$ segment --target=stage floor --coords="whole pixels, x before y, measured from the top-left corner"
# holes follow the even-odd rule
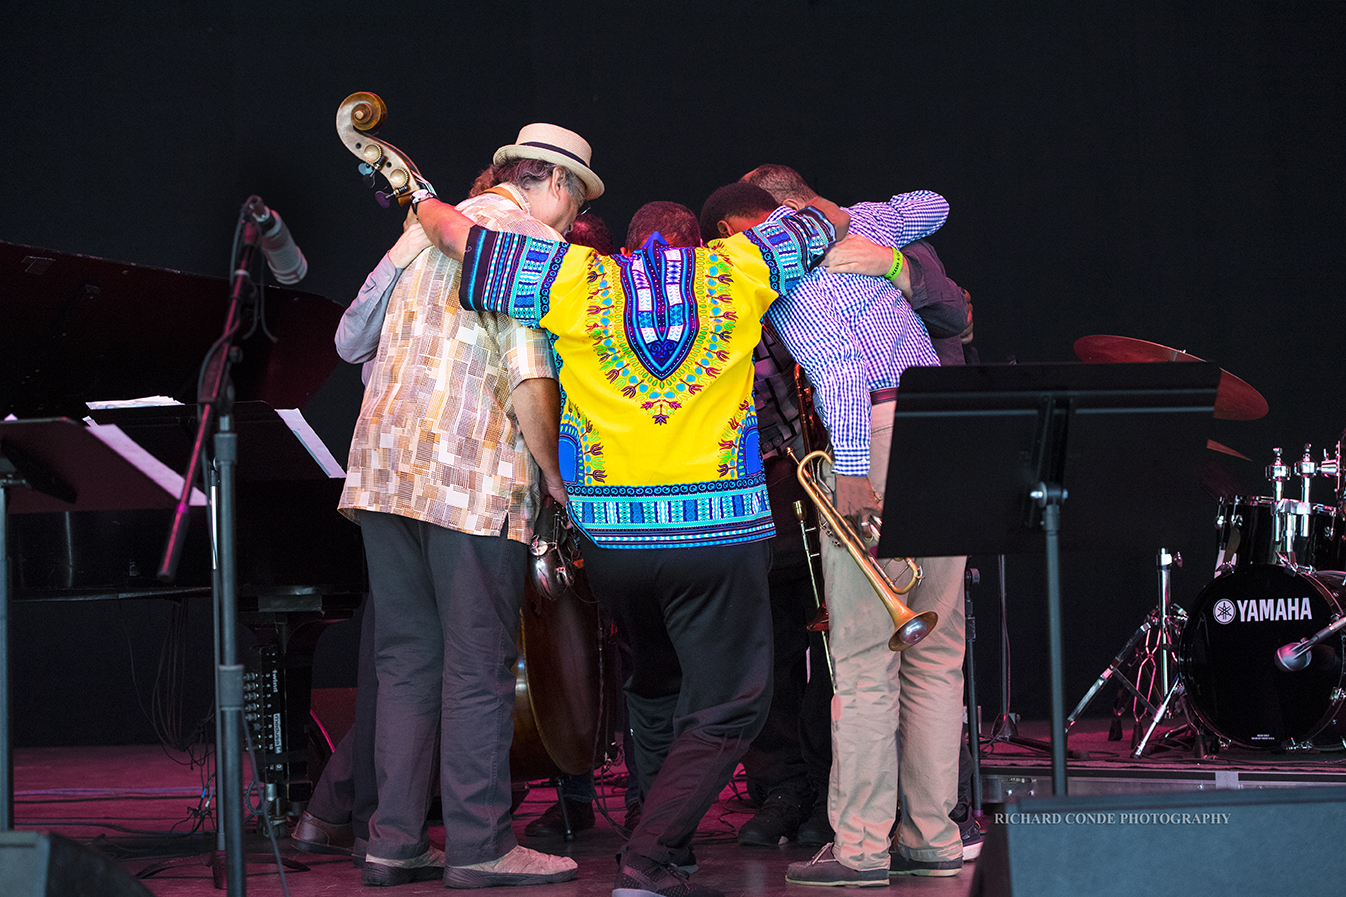
[[[1154,733],[1141,759],[1132,758],[1133,739],[1137,742],[1144,732],[1134,733],[1129,717],[1118,741],[1108,740],[1109,719],[1081,719],[1070,733],[1066,747],[1080,756],[1067,759],[1067,788],[1070,795],[1138,794],[1225,789],[1252,789],[1325,785],[1346,785],[1346,750],[1278,753],[1227,746],[1198,759],[1189,743],[1164,746],[1162,737],[1171,727],[1162,725]],[[981,766],[983,801],[988,805],[1051,795],[1052,776],[1050,752],[999,742],[983,746]],[[1019,736],[1049,744],[1050,725],[1045,720],[1020,724]]]
[[[170,756],[156,746],[33,748],[15,750],[16,830],[59,833],[95,848],[133,875],[169,857],[189,856],[214,848],[214,834],[192,831],[203,783],[201,769],[188,766],[183,755]],[[1088,752],[1088,759],[1068,761],[1071,794],[1146,793],[1217,788],[1295,787],[1346,783],[1346,754],[1277,755],[1227,750],[1202,761],[1176,750],[1140,760],[1128,759],[1130,741],[1108,742],[1106,720],[1084,720],[1071,735],[1070,748]],[[817,894],[817,889],[784,884],[786,864],[808,858],[813,851],[791,843],[768,849],[738,847],[733,833],[753,812],[740,798],[742,784],[732,783],[704,819],[695,847],[701,868],[696,880],[734,895]],[[521,843],[536,849],[575,856],[581,872],[577,881],[544,888],[555,897],[610,895],[615,871],[614,856],[622,842],[618,831],[600,815],[595,829],[578,833],[573,842],[525,837],[522,828],[555,800],[552,789],[535,786],[517,813],[515,824]],[[984,756],[982,774],[988,819],[998,801],[1050,793],[1050,756],[998,743]],[[308,855],[294,850],[283,840],[281,854],[308,867],[285,872],[285,885],[293,897],[354,893],[360,886],[359,873],[345,858]],[[143,882],[157,897],[194,897],[216,893],[206,857],[156,873]],[[260,861],[248,864],[247,892],[268,895],[284,894],[274,862],[259,858],[271,852],[261,835],[248,834],[247,852]],[[893,887],[940,897],[963,897],[971,892],[975,863],[969,862],[957,877],[893,879]],[[617,824],[623,816],[619,768],[600,784],[600,792]],[[438,881],[401,886],[397,895],[444,893]],[[1020,725],[1022,736],[1046,738],[1046,723]]]

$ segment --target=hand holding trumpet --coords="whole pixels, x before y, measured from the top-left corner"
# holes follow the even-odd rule
[[[860,531],[865,529],[865,522],[871,516],[881,516],[881,500],[874,491],[867,476],[837,475],[835,479],[835,498],[837,511]]]

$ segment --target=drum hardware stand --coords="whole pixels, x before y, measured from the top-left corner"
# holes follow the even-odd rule
[[[1193,724],[1186,707],[1184,685],[1179,677],[1172,684],[1158,710],[1154,715],[1144,735],[1134,747],[1131,753],[1132,759],[1140,759],[1144,756],[1147,745],[1153,750],[1160,747],[1182,749],[1190,748],[1197,759],[1203,759],[1208,755],[1204,736],[1198,727]],[[1150,745],[1150,740],[1158,724],[1171,712],[1170,707],[1176,702],[1186,719],[1185,724],[1167,732]]]
[[[1324,448],[1322,462],[1315,462],[1312,457],[1310,444],[1305,444],[1303,456],[1291,468],[1283,460],[1281,447],[1274,448],[1274,461],[1266,469],[1266,476],[1273,485],[1274,499],[1273,531],[1272,544],[1277,552],[1277,562],[1297,572],[1314,573],[1313,558],[1308,556],[1313,508],[1311,501],[1311,483],[1314,476],[1319,475],[1337,480],[1339,498],[1341,481],[1340,446],[1338,442],[1336,456],[1330,456]],[[1298,500],[1285,498],[1285,484],[1293,477],[1301,481],[1301,495]],[[1305,548],[1308,565],[1298,565],[1297,545]]]
[[[1173,565],[1182,566],[1181,555],[1161,547],[1157,554],[1159,602],[1109,665],[1101,674],[1067,718],[1067,732],[1105,685],[1115,678],[1124,691],[1119,691],[1108,740],[1121,740],[1121,715],[1127,691],[1132,697],[1133,730],[1132,753],[1136,759],[1141,757],[1157,725],[1171,713],[1170,706],[1177,699],[1188,724],[1167,734],[1160,740],[1167,742],[1180,734],[1196,736],[1192,747],[1198,757],[1206,755],[1204,739],[1191,723],[1185,703],[1181,701],[1183,690],[1171,667],[1176,658],[1176,643],[1187,620],[1186,611],[1171,602],[1171,573]],[[1150,727],[1141,735],[1142,720],[1147,715],[1151,717]],[[1157,694],[1165,695],[1157,708],[1149,696]]]

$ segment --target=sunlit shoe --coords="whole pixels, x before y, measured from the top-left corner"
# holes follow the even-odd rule
[[[570,881],[578,876],[578,867],[573,859],[541,853],[522,846],[518,846],[497,860],[462,866],[447,866],[444,875],[444,887],[463,889],[490,887],[532,885]]]
[[[367,854],[361,872],[362,885],[378,887],[398,886],[415,882],[431,881],[441,878],[445,871],[445,861],[443,852],[431,847],[424,853],[414,858],[406,860],[386,859]]]

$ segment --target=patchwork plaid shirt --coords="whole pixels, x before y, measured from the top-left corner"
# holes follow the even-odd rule
[[[457,302],[462,265],[430,247],[399,274],[390,265],[374,269],[369,279],[395,277],[375,360],[351,444],[346,483],[338,507],[355,520],[360,509],[395,514],[475,535],[498,535],[508,515],[508,538],[528,542],[539,496],[537,467],[526,449],[511,400],[512,390],[525,379],[556,376],[548,340],[542,331],[528,328],[500,313],[464,311]],[[559,233],[528,215],[524,194],[510,188],[516,202],[489,192],[460,203],[459,210],[485,227],[557,241]],[[384,293],[386,285],[367,281],[360,295]]]

